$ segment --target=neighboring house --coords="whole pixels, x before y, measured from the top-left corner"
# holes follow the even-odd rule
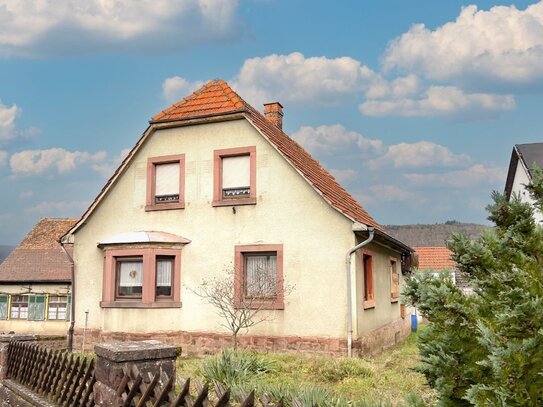
[[[19,245],[9,255],[0,265],[0,334],[9,332],[63,335],[67,333],[70,318],[71,286],[71,262],[59,243],[59,239],[74,225],[77,219],[44,218],[40,220]],[[70,245],[66,245],[66,250],[71,251]]]
[[[355,353],[375,351],[393,344],[409,333],[409,320],[402,319],[399,298],[405,261],[411,254],[411,248],[391,237],[336,181],[320,164],[282,130],[282,106],[278,103],[266,104],[263,115],[243,100],[223,81],[215,80],[152,118],[149,127],[75,226],[64,238],[64,242],[74,242],[75,280],[76,339],[81,340],[85,310],[88,314],[87,339],[93,342],[110,339],[157,338],[182,345],[184,352],[202,352],[229,344],[228,335],[214,309],[192,292],[206,279],[223,276],[232,269],[237,277],[236,296],[258,298],[270,320],[256,326],[239,338],[241,346],[279,350],[292,350],[346,354],[348,324],[346,252],[369,236],[368,227],[375,227],[375,236],[372,242],[353,256],[350,278],[352,285],[352,322]],[[261,289],[252,289],[250,283],[266,277],[274,282]],[[284,297],[282,287],[287,285],[296,287],[288,297]]]
[[[418,271],[440,273],[450,273],[454,283],[465,291],[470,291],[468,283],[465,274],[456,269],[456,265],[452,257],[452,251],[446,247],[414,247],[415,250],[418,257]]]
[[[522,202],[527,202],[533,205],[534,201],[525,187],[532,179],[534,164],[543,169],[543,143],[531,143],[529,144],[516,144],[513,148],[505,188],[505,194],[508,200],[514,194],[518,195]],[[534,213],[535,220],[538,222],[543,222],[543,215],[537,208]]]

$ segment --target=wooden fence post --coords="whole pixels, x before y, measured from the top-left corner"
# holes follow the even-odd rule
[[[175,377],[175,361],[180,352],[178,347],[167,345],[155,340],[133,341],[126,342],[97,344],[94,349],[97,356],[95,371],[96,382],[94,386],[94,400],[96,406],[122,406],[122,399],[119,391],[124,377],[123,368],[127,369],[136,366],[145,381],[151,375],[164,373],[169,377]]]
[[[8,359],[8,346],[10,342],[15,341],[36,341],[36,335],[18,334],[2,334],[0,337],[0,380],[6,379],[8,367],[9,360]]]

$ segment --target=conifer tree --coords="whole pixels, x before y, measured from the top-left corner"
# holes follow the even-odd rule
[[[430,385],[438,391],[440,406],[543,406],[543,227],[534,220],[534,210],[531,205],[521,202],[517,195],[508,200],[501,194],[494,192],[492,196],[494,203],[487,208],[495,227],[475,242],[456,234],[448,244],[459,271],[465,273],[473,292],[467,294],[454,285],[449,277],[436,278],[430,275],[417,275],[409,280],[404,291],[406,299],[418,307],[420,313],[429,320],[428,328],[421,332],[419,345],[422,362],[420,369],[425,375]],[[535,202],[535,207],[543,212],[543,171],[535,168],[532,184],[527,187]]]

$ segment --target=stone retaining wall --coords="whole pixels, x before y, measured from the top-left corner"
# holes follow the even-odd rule
[[[87,330],[85,349],[90,350],[95,344],[114,341],[133,341],[153,339],[181,347],[185,356],[212,354],[223,348],[232,347],[231,335],[221,333],[193,332],[179,331],[175,332],[141,333],[106,332],[98,330]],[[347,355],[347,341],[343,338],[324,338],[289,336],[284,337],[278,336],[238,335],[238,347],[245,349],[286,353],[318,354],[338,357]],[[402,341],[410,334],[410,322],[408,317],[396,321],[361,337],[353,342],[353,355],[366,355],[378,353]],[[74,351],[80,351],[82,347],[83,330],[76,328]]]

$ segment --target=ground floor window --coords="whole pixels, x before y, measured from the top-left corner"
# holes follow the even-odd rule
[[[4,294],[0,294],[0,320],[6,320],[8,317],[9,297],[9,296]]]
[[[51,296],[51,294],[48,298],[48,314],[47,318],[50,320],[70,320],[70,305],[71,301],[69,296]]]
[[[28,296],[22,295],[13,295],[11,298],[11,306],[10,319],[28,319]]]
[[[368,252],[363,252],[362,256],[362,260],[363,288],[363,307],[366,309],[375,307],[374,287],[373,266],[373,256]]]
[[[252,308],[253,307],[275,309],[284,309],[283,278],[283,249],[282,245],[241,245],[235,247],[235,292],[236,302],[241,306]]]
[[[181,306],[180,299],[180,249],[143,248],[139,249],[120,249],[106,248],[105,253],[104,284],[103,297],[101,307],[130,307],[134,308],[153,307],[177,307]]]

